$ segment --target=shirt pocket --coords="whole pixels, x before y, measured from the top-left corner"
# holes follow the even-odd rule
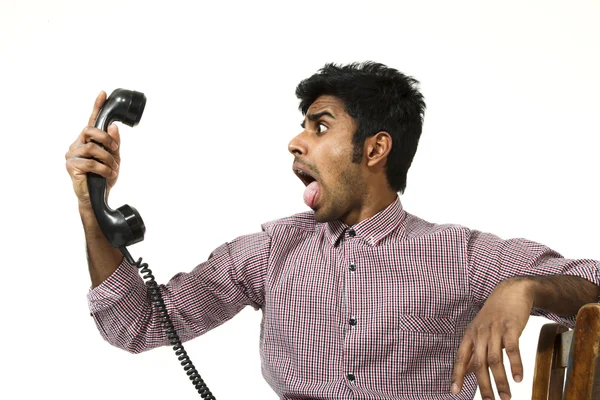
[[[411,314],[401,314],[398,319],[394,348],[396,350],[391,358],[397,373],[393,374],[392,384],[397,393],[408,398],[413,398],[418,393],[419,398],[453,398],[450,393],[449,383],[451,379],[454,357],[460,340],[456,334],[456,319],[441,317],[427,317]]]
[[[399,315],[398,328],[400,331],[411,332],[416,332],[434,335],[454,335],[456,331],[456,319],[437,317],[426,317],[408,314]]]

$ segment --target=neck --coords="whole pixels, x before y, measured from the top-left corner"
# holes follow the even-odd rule
[[[353,209],[339,220],[349,226],[352,226],[366,219],[370,218],[387,207],[395,201],[398,196],[396,192],[390,191],[384,193],[368,194],[358,207]]]

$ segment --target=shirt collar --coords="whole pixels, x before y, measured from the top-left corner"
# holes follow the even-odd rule
[[[362,221],[350,227],[341,221],[337,220],[326,223],[325,231],[325,235],[332,245],[336,246],[342,236],[352,236],[352,230],[356,238],[361,239],[370,246],[375,246],[401,224],[405,217],[405,213],[398,195],[396,200],[373,216]]]

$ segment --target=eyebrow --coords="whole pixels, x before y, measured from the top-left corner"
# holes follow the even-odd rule
[[[312,114],[307,114],[306,116],[308,120],[313,121],[317,120],[322,117],[325,116],[327,116],[333,119],[335,119],[335,118],[330,112],[326,111],[323,111],[318,113]],[[305,123],[304,120],[301,124],[301,127],[303,128],[305,127]]]

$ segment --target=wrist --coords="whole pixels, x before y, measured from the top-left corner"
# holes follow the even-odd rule
[[[83,224],[87,226],[91,223],[93,224],[97,224],[96,218],[92,207],[90,202],[85,203],[80,201],[79,204],[79,213]]]
[[[78,205],[79,212],[82,216],[87,215],[93,215],[93,210],[90,202],[89,201],[85,201],[79,200]]]
[[[81,221],[83,225],[86,232],[88,233],[92,233],[100,230],[98,223],[93,210],[90,203],[80,202],[79,205],[79,210]]]
[[[498,289],[509,293],[510,297],[517,295],[523,298],[527,299],[527,302],[531,305],[531,309],[539,307],[540,303],[543,298],[543,295],[540,289],[538,282],[531,277],[523,276],[518,276],[516,277],[509,278],[503,281],[498,285]]]
[[[90,200],[89,195],[82,195],[81,199],[78,196],[78,205],[79,211],[82,216],[86,215],[94,215],[92,204]],[[108,203],[108,199],[110,191],[111,190],[107,187],[105,195],[105,202]]]

